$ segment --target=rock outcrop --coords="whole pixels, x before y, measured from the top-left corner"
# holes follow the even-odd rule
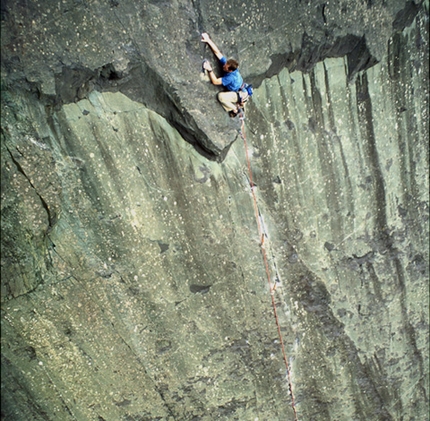
[[[240,136],[240,121],[229,118],[215,100],[216,91],[201,71],[202,58],[215,59],[200,41],[200,33],[206,29],[226,55],[238,57],[244,78],[255,86],[254,95],[246,109],[245,130],[260,218],[266,230],[265,247],[272,282],[278,281],[274,295],[299,420],[428,420],[428,275],[429,248],[428,153],[428,1],[350,2],[253,2],[249,4],[184,1],[48,1],[42,3],[2,2],[2,262],[2,420],[294,420],[292,400],[273,312],[255,217],[244,143]]]

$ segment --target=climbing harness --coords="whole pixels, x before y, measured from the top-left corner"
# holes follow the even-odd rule
[[[240,137],[244,140],[244,144],[247,164],[248,168],[249,178],[253,200],[255,214],[258,230],[260,240],[260,244],[270,292],[273,310],[275,319],[284,362],[286,367],[289,391],[291,396],[291,404],[294,414],[294,421],[298,421],[292,385],[291,374],[283,340],[279,321],[276,308],[274,293],[280,278],[275,264],[276,277],[274,283],[272,283],[271,279],[266,247],[263,242],[268,238],[263,219],[258,207],[257,198],[255,192],[255,186],[252,179],[252,173],[248,149],[244,127],[245,126],[244,121],[245,119],[243,111],[240,107],[239,110],[239,114],[241,125],[239,132]]]
[[[237,97],[237,104],[238,108],[242,110],[243,113],[243,107],[244,105],[249,99],[253,94],[253,90],[252,85],[246,84],[248,83],[243,83],[239,89],[236,93]]]
[[[249,98],[253,95],[253,90],[252,85],[245,83],[244,82],[236,93],[237,95],[237,103],[242,105],[246,102],[247,102]],[[241,97],[241,93],[243,94]]]

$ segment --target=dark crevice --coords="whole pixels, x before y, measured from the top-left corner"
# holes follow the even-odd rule
[[[206,294],[210,289],[212,285],[200,285],[194,284],[190,286],[190,291],[195,294],[197,293]]]
[[[321,12],[324,24],[327,24],[327,19],[325,14],[325,10],[327,5],[325,2],[324,4],[322,4]]]
[[[377,58],[373,57],[368,49],[364,35],[356,44],[354,48],[347,54],[348,70],[348,79],[352,80],[357,73],[368,69],[372,67],[378,63]]]
[[[196,150],[199,154],[212,161],[217,160],[217,155],[213,153],[214,152],[207,148],[201,143],[196,140],[196,136],[190,131],[190,127],[186,126],[181,122],[176,120],[170,122],[172,126],[176,129],[184,140],[192,145]]]
[[[305,33],[302,39],[302,45],[299,51],[289,52],[282,54],[275,54],[270,57],[271,61],[270,67],[263,74],[249,77],[249,81],[256,87],[260,86],[263,80],[270,78],[280,73],[283,68],[287,68],[291,72],[298,70],[304,73],[308,73],[314,68],[317,63],[329,58],[334,58],[347,57],[348,67],[348,80],[352,80],[357,73],[373,66],[378,63],[377,59],[373,57],[369,50],[364,36],[360,37],[349,34],[334,41],[321,44],[314,41],[309,35]]]
[[[357,97],[359,118],[363,129],[363,137],[366,141],[367,151],[374,182],[376,209],[376,216],[377,228],[382,240],[385,240],[389,248],[391,243],[387,236],[386,195],[384,183],[384,179],[380,163],[373,124],[373,115],[371,99],[368,89],[367,73],[363,73],[361,77],[357,79],[356,84]]]
[[[323,67],[324,71],[325,90],[327,96],[326,101],[328,109],[329,123],[330,130],[333,134],[336,130],[336,126],[334,114],[333,105],[329,80],[329,71],[327,68],[326,64],[324,63]]]
[[[413,1],[408,1],[403,9],[398,12],[396,16],[392,25],[394,31],[399,32],[404,31],[402,30],[411,25],[422,6],[424,2],[423,0],[417,4]]]

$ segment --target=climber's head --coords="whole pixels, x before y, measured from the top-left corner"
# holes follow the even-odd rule
[[[232,72],[239,68],[239,62],[234,59],[228,59],[226,63],[226,64],[223,65],[223,70],[226,72]]]

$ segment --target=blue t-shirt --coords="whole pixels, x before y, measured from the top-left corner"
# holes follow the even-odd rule
[[[241,87],[243,83],[243,81],[242,77],[239,72],[238,69],[237,69],[232,72],[229,72],[224,75],[221,79],[222,80],[222,84],[227,90],[232,91],[238,91]],[[222,58],[221,56],[220,62],[223,66],[227,63],[227,59],[223,56]]]

